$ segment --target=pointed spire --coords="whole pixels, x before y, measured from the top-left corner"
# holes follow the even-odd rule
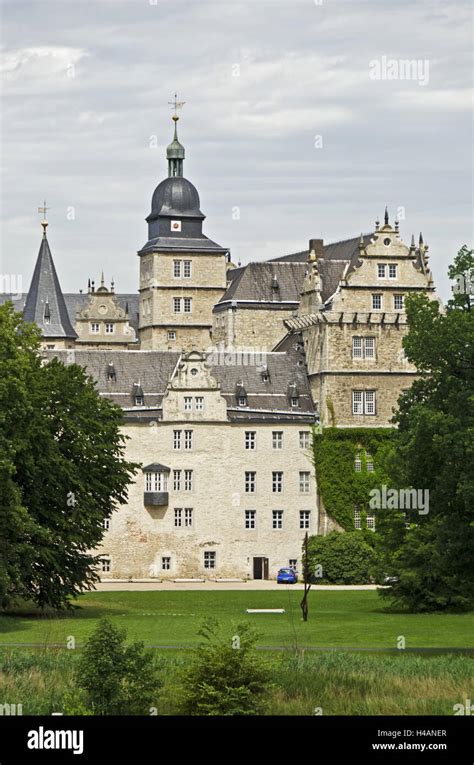
[[[25,321],[38,324],[44,336],[51,338],[62,338],[75,339],[77,335],[72,326],[54,264],[46,234],[47,221],[44,219],[41,224],[44,230],[32,279],[26,300],[23,315]],[[45,209],[40,210],[45,216]],[[43,207],[47,209],[45,203]]]
[[[91,291],[91,280],[89,277],[88,282],[88,295]]]
[[[105,283],[104,277],[104,273],[102,270],[101,275],[101,287],[104,287]]]
[[[172,117],[174,124],[174,132],[173,141],[168,146],[166,152],[168,163],[168,177],[183,177],[183,164],[185,156],[185,149],[179,141],[177,131],[177,123],[179,119],[177,112],[183,106],[185,102],[177,102],[177,95],[175,92],[175,97],[173,102],[169,102],[174,108],[174,113]]]
[[[414,250],[416,249],[415,240],[414,234],[412,234],[411,241],[410,250]]]
[[[360,250],[365,248],[364,238],[362,232],[360,235],[359,244],[359,248]]]
[[[387,206],[385,207],[384,220],[384,224],[387,225],[389,224],[389,216]]]
[[[421,232],[420,231],[419,238],[419,246],[421,247],[423,244],[423,237]]]

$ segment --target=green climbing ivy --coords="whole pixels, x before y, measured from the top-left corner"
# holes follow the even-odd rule
[[[318,487],[326,512],[346,531],[354,530],[354,510],[357,506],[361,512],[362,529],[366,529],[366,515],[369,508],[369,491],[384,484],[389,485],[389,479],[384,467],[393,442],[395,430],[391,428],[325,428],[321,433],[316,426],[313,430],[313,459]],[[356,455],[360,457],[362,469],[358,473],[355,468]],[[367,471],[367,455],[370,455],[374,471]]]

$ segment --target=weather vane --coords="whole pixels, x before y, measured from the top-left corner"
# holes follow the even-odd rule
[[[38,207],[38,213],[42,213],[43,215],[43,219],[41,222],[42,227],[43,225],[44,234],[46,231],[46,227],[48,226],[47,217],[47,211],[52,208],[46,206],[46,200],[44,200],[43,205]]]
[[[174,109],[174,114],[172,118],[175,121],[179,120],[179,116],[177,115],[177,111],[182,108],[185,103],[186,102],[182,101],[181,102],[177,100],[177,93],[175,93],[174,96],[174,101],[172,102],[168,102],[168,104],[172,106]]]

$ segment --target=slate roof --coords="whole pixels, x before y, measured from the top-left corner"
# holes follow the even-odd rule
[[[118,303],[124,310],[128,303],[129,317],[129,323],[138,333],[138,323],[139,293],[114,293]],[[87,293],[63,293],[64,301],[72,325],[75,320],[76,311],[81,310],[88,304],[88,297]],[[10,300],[13,302],[15,309],[20,312],[24,310],[26,300],[29,293],[23,293],[19,295],[5,294],[0,294],[0,305]]]
[[[53,338],[67,338],[74,339],[78,336],[73,328],[60,286],[46,234],[44,234],[41,243],[32,279],[23,310],[23,317],[26,321],[35,323],[41,328],[43,336]]]
[[[152,251],[194,251],[198,252],[202,251],[223,252],[228,252],[228,248],[222,247],[204,235],[194,238],[188,237],[157,237],[148,241],[140,251],[140,255]]]
[[[292,347],[287,353],[267,353],[250,358],[236,354],[213,355],[209,358],[211,374],[217,379],[228,407],[228,417],[229,421],[253,420],[257,421],[292,420],[314,423],[315,415],[306,369],[304,354]],[[161,407],[168,383],[181,355],[173,351],[153,351],[79,350],[53,350],[43,352],[46,359],[57,358],[67,363],[78,363],[97,381],[99,391],[124,409],[124,417],[128,420],[148,421],[161,418]],[[142,387],[144,398],[144,407],[134,407],[133,386],[138,383]],[[247,407],[237,406],[236,391],[241,383],[247,393]],[[291,407],[289,398],[292,384],[296,385],[299,401],[298,407]],[[115,371],[115,380],[108,379],[107,370],[111,361]],[[268,381],[264,381],[262,374],[263,368],[268,373]]]
[[[225,293],[213,311],[219,312],[219,305],[226,304],[231,300],[243,303],[257,301],[278,302],[271,287],[274,274],[280,286],[280,302],[292,302],[299,303],[304,276],[307,269],[309,249],[274,258],[268,261],[251,263],[236,270]],[[334,294],[348,264],[352,267],[359,257],[359,237],[328,244],[324,246],[324,257],[318,259],[318,266],[321,275],[322,291],[323,302]],[[370,242],[372,235],[368,234],[363,236],[365,245]]]
[[[240,269],[238,274],[234,276],[228,288],[219,303],[226,303],[231,300],[268,302],[286,302],[299,303],[302,283],[307,266],[306,262],[265,262],[251,263]],[[274,288],[275,278],[278,289]]]

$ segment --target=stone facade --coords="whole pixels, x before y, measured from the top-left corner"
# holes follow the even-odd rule
[[[131,325],[127,305],[125,309],[119,305],[112,286],[110,291],[104,285],[103,275],[101,286],[95,291],[94,286],[89,285],[87,306],[77,311],[74,326],[77,336],[76,343],[77,347],[88,347],[100,349],[107,348],[127,349],[137,345],[137,339],[135,331]]]
[[[140,320],[139,329],[142,349],[160,349],[175,348],[187,350],[207,348],[211,345],[212,309],[225,292],[227,257],[224,251],[208,254],[196,252],[159,252],[143,255],[140,264]]]
[[[397,226],[391,227],[387,216],[382,228],[378,225],[368,245],[361,239],[358,255],[346,263],[335,292],[323,303],[320,259],[310,254],[300,307],[295,317],[284,322],[288,328],[302,336],[313,397],[323,425],[347,427],[377,427],[390,425],[399,395],[412,384],[416,371],[404,356],[402,342],[407,330],[404,302],[408,294],[423,291],[432,299],[436,299],[432,277],[428,264],[427,247],[420,241],[419,247],[404,245]]]

